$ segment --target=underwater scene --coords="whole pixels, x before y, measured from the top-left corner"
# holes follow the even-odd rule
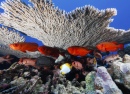
[[[57,7],[57,1],[60,7],[63,5],[60,5],[61,1],[43,0],[2,0],[0,6],[0,59],[0,94],[130,94],[130,32],[129,25],[124,29],[116,29],[119,27],[113,27],[112,20],[113,22],[113,16],[117,16],[117,10],[112,3],[112,8],[101,9],[95,6],[89,5],[91,4],[85,5],[82,1],[83,6],[78,7],[74,9],[68,6],[73,5],[71,0],[67,7],[72,11],[61,9]],[[123,22],[121,23],[115,23],[124,26]],[[61,2],[66,2],[65,0]],[[104,0],[104,4],[106,4]]]

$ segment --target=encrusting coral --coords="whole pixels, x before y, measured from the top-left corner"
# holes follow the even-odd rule
[[[6,26],[14,28],[23,32],[29,36],[36,38],[42,41],[45,45],[53,47],[57,47],[65,49],[68,47],[73,46],[85,46],[83,47],[90,46],[94,46],[98,43],[105,41],[116,41],[120,43],[125,43],[129,42],[130,37],[128,36],[130,35],[129,31],[125,32],[125,30],[119,29],[115,29],[111,27],[109,27],[109,23],[113,21],[112,20],[111,17],[117,14],[117,13],[116,9],[112,8],[111,8],[104,10],[99,10],[90,5],[75,9],[75,10],[69,13],[66,12],[55,7],[51,0],[29,0],[31,1],[33,5],[32,6],[27,5],[20,0],[5,0],[7,1],[1,3],[1,8],[4,9],[4,13],[0,13],[0,23]]]

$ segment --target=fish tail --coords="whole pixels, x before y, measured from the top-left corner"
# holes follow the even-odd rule
[[[118,47],[121,51],[122,50],[124,49],[124,44],[119,44]]]

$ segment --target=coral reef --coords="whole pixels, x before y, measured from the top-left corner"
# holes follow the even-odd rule
[[[120,90],[114,82],[111,77],[107,71],[108,70],[104,67],[98,67],[96,75],[97,75],[98,78],[99,76],[98,80],[99,78],[99,82],[95,81],[98,85],[99,84],[100,87],[103,88],[103,94],[122,94],[121,90]],[[101,81],[100,79],[101,77]]]
[[[37,94],[36,89],[37,89],[37,86],[35,85],[40,84],[38,85],[42,84],[42,83],[39,76],[38,77],[39,72],[35,70],[37,70],[38,69],[34,69],[27,67],[23,66],[25,65],[20,65],[16,63],[14,63],[10,68],[5,70],[1,70],[0,79],[0,83],[1,87],[0,88],[0,92],[3,94],[22,94],[20,93],[24,94],[22,93],[27,94]],[[8,88],[4,88],[3,84],[7,84],[8,86]],[[36,93],[32,93],[32,91],[35,91]]]
[[[47,76],[47,80],[45,84],[42,82],[44,81],[40,76],[40,75],[42,72],[32,67],[28,67],[23,65],[19,65],[18,63],[14,63],[9,69],[3,70],[0,71],[0,92],[3,94],[15,94],[13,93],[22,94],[20,93],[29,94],[98,94],[122,94],[121,90],[118,88],[111,78],[107,71],[105,67],[98,67],[97,72],[92,71],[86,75],[85,81],[81,81],[80,83],[75,79],[74,79],[71,81],[67,80],[64,75],[60,74],[59,70],[58,69],[52,70],[54,71],[54,75],[52,77],[51,75]],[[129,76],[125,76],[127,80],[129,80]],[[128,84],[127,84],[128,86],[130,85]]]
[[[4,9],[4,13],[0,13],[0,23],[6,26],[14,28],[23,32],[29,36],[36,38],[42,41],[45,45],[53,47],[57,47],[66,49],[67,47],[74,46],[85,46],[83,47],[90,46],[94,46],[98,43],[105,41],[116,41],[120,43],[125,43],[129,42],[130,37],[128,36],[130,35],[129,31],[125,32],[125,30],[119,29],[115,29],[111,27],[109,27],[109,23],[113,21],[112,20],[111,17],[117,14],[117,13],[116,9],[111,8],[104,10],[99,10],[90,5],[75,9],[75,10],[69,13],[66,13],[66,12],[55,7],[51,0],[31,0],[31,1],[33,5],[31,6],[30,4],[30,6],[26,4],[20,0],[8,0],[6,1],[1,3],[1,8]]]
[[[95,94],[96,92],[95,88],[94,84],[95,86],[94,82],[96,74],[95,72],[90,72],[86,77],[85,79],[86,83],[86,93],[89,94]]]
[[[116,82],[122,84],[127,88],[130,89],[130,80],[129,82],[130,74],[129,76],[130,70],[130,63],[126,62],[128,63],[124,63],[121,61],[120,61],[117,60],[113,62],[111,67],[112,71],[113,72],[111,76],[112,76],[115,81]]]
[[[123,58],[123,61],[121,62],[126,63],[130,63],[130,55],[126,54],[125,54]]]
[[[75,94],[85,94],[85,82],[82,82],[81,85],[78,81],[74,80],[71,82],[67,80],[66,79],[63,75],[58,75],[60,74],[54,75],[52,78],[50,75],[46,78],[47,80],[47,81],[44,85],[40,77],[40,71],[39,71],[36,69],[30,68],[23,65],[20,65],[16,63],[14,63],[9,69],[5,70],[1,70],[0,79],[0,92],[2,92],[2,94],[15,94],[13,93],[22,94],[20,93],[29,94],[40,94],[38,93],[47,94],[52,94],[50,93],[57,94]],[[5,84],[9,85],[8,89],[4,88],[4,84]]]

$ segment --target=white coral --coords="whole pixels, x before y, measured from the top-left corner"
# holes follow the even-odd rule
[[[1,8],[5,9],[4,10],[4,13],[0,14],[0,23],[4,24],[6,26],[12,27],[23,32],[32,37],[36,38],[40,40],[46,45],[53,47],[53,46],[60,47],[66,49],[67,47],[75,45],[80,46],[94,46],[98,43],[102,42],[103,41],[116,41],[122,43],[127,43],[130,38],[128,35],[130,35],[129,31],[125,33],[124,30],[118,29],[116,29],[109,27],[109,23],[112,21],[111,17],[117,14],[117,10],[112,8],[104,10],[99,10],[89,5],[81,8],[77,8],[77,9],[69,13],[67,13],[64,11],[59,9],[52,4],[51,0],[30,0],[33,4],[33,6],[29,6],[19,0],[7,0],[1,4]]]
[[[8,45],[12,43],[23,42],[25,41],[25,38],[23,36],[19,36],[21,35],[17,32],[9,30],[8,29],[7,27],[0,27],[0,44],[8,46]]]
[[[38,51],[36,52],[29,52],[29,51],[26,53],[24,53],[20,51],[16,51],[10,48],[9,45],[10,44],[20,42],[24,42],[25,40],[26,39],[22,36],[19,36],[21,35],[17,32],[9,30],[8,29],[7,27],[0,27],[0,54],[7,55],[7,54],[11,54],[16,56],[20,58],[23,57],[27,57],[36,58],[40,56],[41,55]]]

